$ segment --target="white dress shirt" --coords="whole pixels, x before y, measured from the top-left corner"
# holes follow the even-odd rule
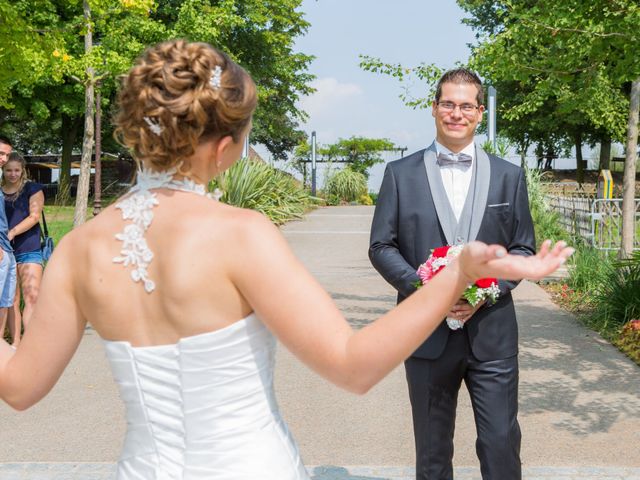
[[[458,165],[448,165],[439,167],[440,172],[445,191],[457,221],[459,221],[466,199],[471,181],[472,173],[472,165],[475,160],[475,146],[473,142],[457,153],[464,153],[470,155],[472,159],[472,164]],[[454,153],[436,141],[435,144],[437,153],[442,153],[450,154]]]

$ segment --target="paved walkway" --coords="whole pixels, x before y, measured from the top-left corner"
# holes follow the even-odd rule
[[[584,328],[550,302],[545,292],[532,283],[524,282],[515,290],[521,334],[520,422],[523,430],[522,456],[526,480],[543,479],[640,480],[640,369],[592,332]],[[348,394],[320,379],[281,348],[277,357],[276,387],[283,414],[289,423],[314,480],[411,480],[414,457],[409,408],[403,371],[398,368],[363,398]],[[104,480],[111,478],[124,430],[123,411],[97,336],[89,329],[71,365],[46,400],[27,412],[15,413],[0,405],[0,480]],[[394,305],[394,291],[373,271],[366,256],[372,207],[337,207],[315,210],[303,220],[286,225],[282,230],[296,253],[330,293],[353,326],[359,329]],[[455,444],[456,480],[480,479],[474,448],[475,433],[468,397],[463,389],[460,397]]]
[[[101,480],[113,479],[115,474],[115,467],[113,463],[8,463],[0,465],[0,479],[7,480]],[[581,467],[534,467],[524,469],[523,476],[525,480],[640,480],[640,468],[593,467],[589,468]],[[366,467],[360,466],[346,467],[324,466],[309,466],[308,471],[312,480],[411,480],[415,478],[412,467]],[[455,467],[455,480],[482,480],[477,468],[469,467]]]

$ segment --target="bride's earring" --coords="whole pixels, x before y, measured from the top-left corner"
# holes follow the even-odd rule
[[[211,194],[211,197],[217,201],[221,201],[220,200],[224,194],[224,191],[218,186],[222,186],[222,172],[220,172],[220,162],[216,159],[216,166],[217,172],[215,176],[214,181],[217,186],[216,187]]]

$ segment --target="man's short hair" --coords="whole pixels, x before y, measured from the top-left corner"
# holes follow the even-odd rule
[[[437,83],[435,99],[436,103],[439,102],[442,91],[442,86],[444,83],[467,84],[472,84],[477,87],[478,91],[476,99],[479,105],[484,105],[484,92],[481,81],[477,74],[466,68],[459,68],[446,71]]]
[[[9,138],[5,136],[0,134],[0,143],[3,143],[12,147],[13,145],[10,139]]]

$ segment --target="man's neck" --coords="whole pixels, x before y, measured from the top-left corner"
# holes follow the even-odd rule
[[[436,138],[436,142],[441,146],[449,150],[452,154],[457,154],[465,150],[474,143],[472,139],[469,143],[460,144],[457,144],[453,145],[449,143],[441,141],[439,138]]]

